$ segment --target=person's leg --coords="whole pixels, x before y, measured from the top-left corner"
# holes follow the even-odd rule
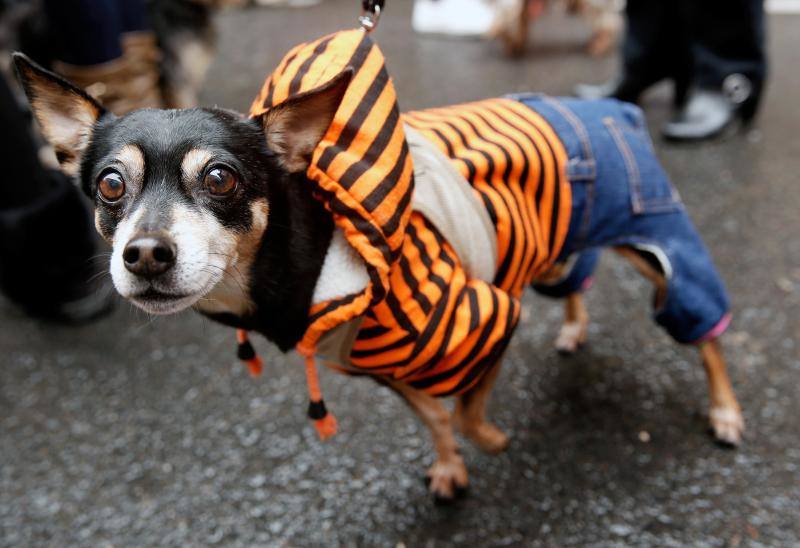
[[[151,27],[146,4],[144,0],[118,0],[117,4],[120,20],[121,29],[123,33],[149,31]]]
[[[664,127],[663,134],[667,139],[689,141],[715,137],[738,120],[749,121],[755,114],[767,76],[767,62],[765,48],[765,17],[763,9],[763,0],[705,0],[701,2],[690,2],[687,10],[691,24],[691,49],[693,61],[692,83],[693,87],[690,99],[674,119]]]
[[[41,164],[38,157],[38,148],[31,134],[30,122],[19,107],[15,98],[5,79],[0,76],[0,122],[6,135],[0,153],[7,159],[4,163],[4,182],[0,186],[0,210],[4,211],[29,205],[52,188],[53,184],[52,176]]]
[[[606,84],[599,86],[580,85],[576,87],[576,94],[583,98],[611,97],[630,102],[637,102],[640,95],[649,87],[655,83],[666,78],[672,78],[676,83],[675,99],[677,104],[683,100],[690,72],[691,60],[687,39],[686,20],[683,13],[681,3],[674,0],[627,0],[625,11],[626,28],[621,49],[622,65],[619,75]]]
[[[43,4],[50,31],[54,39],[59,61],[70,65],[85,66],[104,64],[122,57],[120,37],[123,31],[118,2],[114,0],[44,0]]]
[[[746,77],[750,82],[755,98],[759,95],[767,76],[766,39],[766,27],[763,0],[705,0],[692,3],[692,51],[694,62],[693,83],[700,87],[721,89],[729,76],[736,74]]]
[[[0,184],[0,292],[31,314],[70,321],[84,321],[109,310],[110,294],[97,293],[97,287],[86,283],[97,271],[92,259],[96,253],[94,233],[89,214],[76,186],[60,172],[45,169],[39,161],[36,144],[30,132],[30,126],[4,79],[0,78],[0,122],[7,136],[0,152],[0,160],[5,167],[4,177]]]
[[[54,69],[101,101],[106,108],[120,115],[138,108],[161,106],[158,63],[159,57],[155,37],[146,31],[147,27],[146,6],[144,0],[44,0],[44,7],[49,26],[56,42]]]

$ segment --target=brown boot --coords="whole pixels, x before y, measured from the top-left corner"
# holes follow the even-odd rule
[[[105,63],[87,66],[72,65],[57,60],[53,65],[55,70],[93,96],[112,112],[119,115],[141,108],[160,108],[163,103],[159,86],[159,64],[160,55],[154,37],[151,33],[139,32],[123,35],[123,56]]]

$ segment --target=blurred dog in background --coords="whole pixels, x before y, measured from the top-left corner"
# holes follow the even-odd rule
[[[586,47],[588,54],[595,56],[604,55],[611,51],[619,38],[623,24],[621,12],[624,8],[624,0],[496,0],[496,17],[490,34],[501,41],[507,54],[517,56],[523,53],[525,49],[531,24],[542,15],[550,4],[565,8],[568,13],[585,18],[591,27],[592,33]]]
[[[216,34],[212,18],[217,10],[228,7],[241,7],[247,4],[247,0],[150,0],[149,4],[152,24],[162,53],[161,64],[161,82],[165,106],[169,108],[189,108],[199,105],[198,94],[216,50]]]

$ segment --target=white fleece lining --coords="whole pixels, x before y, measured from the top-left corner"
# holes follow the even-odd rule
[[[334,232],[331,243],[326,254],[321,271],[316,283],[312,298],[312,304],[314,305],[361,292],[369,285],[369,277],[365,263],[358,253],[350,246],[345,237],[342,229],[337,227]]]

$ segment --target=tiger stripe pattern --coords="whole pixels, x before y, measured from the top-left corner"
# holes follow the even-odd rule
[[[258,116],[291,97],[321,87],[348,69],[352,71],[351,80],[327,133],[314,152],[307,176],[351,245],[367,264],[371,282],[365,291],[311,307],[309,328],[298,347],[308,350],[326,332],[355,317],[364,318],[348,364],[364,374],[392,377],[435,396],[455,395],[471,388],[498,362],[519,319],[519,297],[526,286],[552,265],[566,238],[571,206],[569,186],[565,176],[566,152],[550,126],[531,109],[512,99],[495,99],[462,105],[400,114],[392,81],[386,72],[383,55],[365,32],[347,30],[292,49],[264,85],[251,106],[251,116]],[[423,215],[412,211],[413,167],[402,124],[414,127],[449,157],[470,184],[487,209],[496,230],[498,246],[497,275],[493,283],[468,277],[452,247]]]

